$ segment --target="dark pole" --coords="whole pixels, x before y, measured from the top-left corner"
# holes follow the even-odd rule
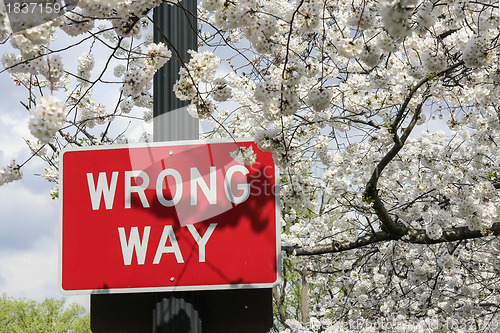
[[[165,3],[154,9],[154,43],[162,42],[167,44],[172,53],[172,59],[155,74],[153,89],[154,103],[154,113],[153,136],[155,141],[190,140],[199,138],[198,120],[190,116],[186,110],[187,103],[176,98],[173,88],[184,62],[189,61],[188,50],[197,50],[197,0],[184,0],[177,6],[172,6]],[[202,298],[200,292],[172,292],[170,293],[154,293],[153,300],[153,333],[200,333],[202,329],[201,314]]]
[[[154,10],[154,39],[156,43],[163,42],[172,50],[172,59],[159,70],[155,76],[153,89],[154,101],[154,141],[163,141],[199,139],[198,120],[190,116],[185,109],[189,102],[179,100],[173,92],[173,87],[178,77],[178,73],[184,62],[188,62],[189,58],[188,50],[197,50],[197,4],[196,0],[185,0],[175,6],[164,3]]]

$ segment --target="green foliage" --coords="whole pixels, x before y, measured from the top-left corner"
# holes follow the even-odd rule
[[[431,81],[436,78],[438,78],[438,77],[437,73],[432,73],[428,74],[428,80]]]
[[[488,176],[490,180],[494,183],[498,183],[500,182],[500,178],[497,172],[496,171],[492,172],[493,171],[488,171]]]
[[[0,333],[90,333],[90,318],[85,309],[80,305],[75,303],[65,306],[65,299],[60,300],[49,298],[39,303],[33,300],[21,299],[16,299],[3,295],[0,299]]]

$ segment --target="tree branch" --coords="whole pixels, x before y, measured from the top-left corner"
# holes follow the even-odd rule
[[[294,249],[281,247],[286,251],[290,253],[294,251],[297,256],[312,255],[317,255],[321,254],[342,252],[358,248],[364,247],[364,246],[382,241],[391,239],[391,236],[387,233],[382,231],[374,234],[371,234],[359,237],[356,241],[342,243],[340,242],[332,242],[332,244],[326,245],[321,245],[316,247],[310,248],[298,248]]]
[[[278,293],[277,287],[276,287],[272,289],[272,294],[277,306],[278,314],[279,314],[280,322],[287,328],[289,327],[286,323],[287,318],[285,309],[284,304],[284,297],[280,296],[279,291]]]
[[[384,231],[388,232],[394,239],[398,239],[409,231],[407,227],[394,221],[389,214],[379,195],[379,191],[376,187],[381,174],[385,167],[390,163],[403,147],[407,139],[413,130],[422,111],[422,108],[428,97],[425,97],[418,105],[408,126],[404,131],[400,138],[396,132],[403,121],[404,115],[411,100],[414,96],[419,88],[423,85],[436,77],[440,77],[446,75],[464,63],[461,61],[434,75],[430,75],[418,82],[411,90],[401,106],[391,127],[394,138],[394,144],[387,154],[382,158],[375,168],[370,179],[366,185],[365,189],[364,196],[367,201],[371,202],[376,214],[382,223]]]
[[[413,229],[408,231],[407,235],[402,240],[409,243],[418,244],[436,244],[440,243],[471,239],[479,238],[491,235],[496,236],[500,235],[500,222],[498,222],[493,224],[491,228],[487,229],[483,234],[481,231],[477,230],[472,231],[466,227],[462,227],[450,228],[443,230],[443,233],[441,237],[437,239],[431,239],[426,235],[425,230],[419,229]]]
[[[300,306],[302,318],[302,322],[304,326],[308,325],[310,320],[309,313],[309,283],[307,280],[307,275],[308,273],[306,269],[303,269],[301,273],[302,277],[302,284],[300,302]]]
[[[303,248],[281,247],[289,254],[293,253],[298,256],[317,255],[331,253],[337,253],[359,248],[382,241],[393,240],[399,240],[406,243],[419,244],[434,244],[472,239],[488,236],[500,236],[500,222],[492,224],[492,227],[482,232],[477,230],[472,231],[466,227],[459,227],[444,229],[441,237],[437,239],[432,239],[427,236],[425,230],[421,229],[407,229],[405,233],[398,237],[383,231],[372,234],[361,236],[357,240],[350,242],[334,242],[329,245],[321,245],[310,248]]]

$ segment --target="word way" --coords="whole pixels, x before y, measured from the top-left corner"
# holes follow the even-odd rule
[[[151,226],[145,226],[142,235],[142,239],[140,238],[138,227],[131,227],[128,238],[127,239],[125,227],[119,227],[118,232],[120,240],[124,265],[132,265],[133,253],[135,252],[138,265],[144,265],[146,258],[150,238]],[[159,242],[157,246],[154,258],[152,264],[159,264],[162,258],[163,254],[167,254],[171,253],[175,255],[177,263],[185,263],[172,225],[165,225]],[[186,226],[198,246],[198,262],[205,262],[206,256],[206,246],[218,223],[212,223],[202,236],[192,224]]]

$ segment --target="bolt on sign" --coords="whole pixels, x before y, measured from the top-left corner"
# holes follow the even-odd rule
[[[246,141],[184,141],[138,145],[117,145],[71,148],[64,151],[60,158],[61,217],[60,222],[61,243],[60,258],[60,286],[62,294],[110,293],[271,287],[277,284],[280,277],[280,234],[277,169],[270,153],[261,151],[254,142]],[[232,158],[231,153],[240,148],[253,148],[257,158],[252,165],[244,165]]]

